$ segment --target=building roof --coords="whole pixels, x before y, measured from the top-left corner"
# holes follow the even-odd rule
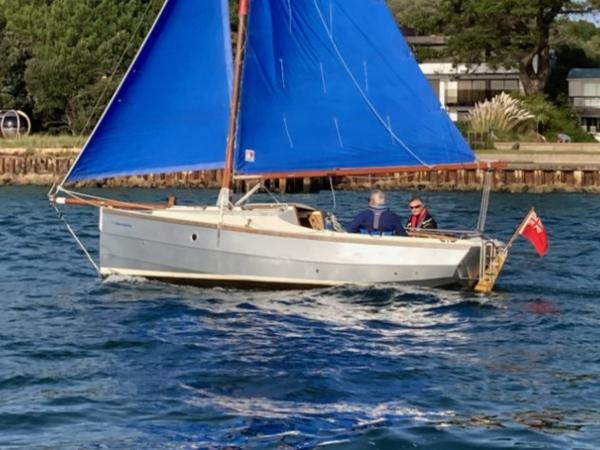
[[[437,35],[432,35],[428,36],[404,36],[407,42],[414,45],[431,46],[443,46],[447,45],[448,41],[447,36]]]
[[[494,67],[494,68],[486,64],[473,65],[461,64],[457,65],[451,62],[425,62],[420,64],[421,69],[425,75],[440,75],[457,76],[473,76],[473,77],[489,75],[502,75],[507,76],[512,75],[518,77],[519,73],[519,70],[514,68]]]
[[[579,79],[600,78],[600,68],[574,68],[569,71],[567,79]]]

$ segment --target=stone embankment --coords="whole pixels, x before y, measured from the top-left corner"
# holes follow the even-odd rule
[[[21,185],[50,186],[61,181],[75,160],[79,151],[78,149],[40,149],[36,150],[14,149],[4,150],[0,148],[0,185]],[[89,182],[81,183],[80,186],[90,187],[101,186],[128,187],[215,187],[220,185],[221,179],[221,171],[198,171],[174,174],[124,177],[115,178],[100,182]]]
[[[482,161],[506,161],[506,169],[494,171],[494,189],[500,191],[523,192],[579,191],[600,192],[600,144],[524,144],[502,143],[496,145],[497,149],[478,152]],[[32,185],[49,186],[61,180],[76,157],[78,149],[0,150],[0,185]],[[333,184],[342,189],[366,189],[377,187],[388,189],[403,188],[434,190],[477,190],[481,188],[485,172],[481,170],[445,170],[441,171],[420,171],[349,177],[336,177]],[[222,175],[220,171],[197,171],[176,174],[124,177],[107,180],[101,185],[137,187],[219,187]],[[329,188],[329,180],[325,178],[268,180],[267,185],[274,191],[299,192],[312,192]],[[236,187],[241,192],[249,186],[245,183],[239,183]],[[98,182],[86,182],[85,186],[100,186]]]

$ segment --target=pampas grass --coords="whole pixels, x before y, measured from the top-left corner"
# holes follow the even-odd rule
[[[513,131],[520,126],[536,118],[523,105],[521,101],[516,99],[505,93],[502,93],[489,100],[477,103],[470,115],[470,122],[471,130],[476,133],[489,133],[493,134],[496,132],[504,133]]]

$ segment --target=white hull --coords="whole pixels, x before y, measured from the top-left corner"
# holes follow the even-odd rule
[[[479,277],[481,238],[463,239],[373,236],[310,229],[299,224],[296,207],[292,205],[278,206],[256,205],[251,208],[226,210],[221,214],[218,208],[175,207],[164,210],[141,212],[102,208],[100,218],[100,263],[103,276],[114,274],[138,276],[169,281],[195,284],[275,287],[310,287],[393,282],[430,286],[462,285],[471,287]]]

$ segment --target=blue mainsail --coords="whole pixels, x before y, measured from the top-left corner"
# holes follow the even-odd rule
[[[232,64],[228,4],[228,0],[167,0],[160,15],[139,54],[69,176],[67,181],[104,178],[118,176],[219,168],[223,167],[229,117],[232,80]]]
[[[323,171],[346,168],[377,168],[475,162],[476,157],[448,116],[421,71],[397,26],[384,0],[252,0],[237,143],[236,170],[237,174],[288,173],[303,171]]]

